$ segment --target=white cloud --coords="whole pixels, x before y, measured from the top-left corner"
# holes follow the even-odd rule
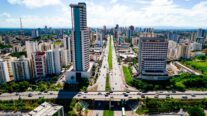
[[[8,13],[6,12],[2,12],[4,13],[0,14],[1,17],[10,18],[12,16]]]
[[[207,1],[203,1],[194,5],[192,8],[185,8],[178,5],[173,2],[173,0],[147,0],[144,4],[144,7],[140,7],[139,4],[139,0],[135,0],[133,4],[123,4],[117,1],[112,0],[112,3],[107,3],[107,6],[100,3],[96,3],[92,0],[87,0],[87,15],[88,23],[87,23],[89,27],[101,27],[104,25],[111,26],[115,26],[116,23],[122,26],[127,26],[131,25],[140,26],[176,26],[180,27],[184,26],[193,27],[207,27],[207,19],[206,15],[207,11]],[[59,12],[60,12],[58,16],[54,15],[54,17],[47,17],[47,13],[45,17],[31,16],[27,16],[23,17],[23,24],[27,27],[40,27],[46,25],[57,27],[71,27],[71,17],[70,19],[71,14],[68,4],[64,4],[61,0],[10,0],[9,1],[14,4],[20,4],[29,5],[33,4],[31,8],[35,8],[44,6],[48,5],[52,5],[52,2],[53,1],[57,1],[53,3],[59,4]],[[6,20],[8,25],[14,25],[19,19],[11,18]],[[6,26],[6,23],[0,22],[1,23]],[[138,7],[132,7],[132,5],[136,6]],[[37,4],[40,3],[41,5]],[[140,4],[143,4],[142,2]],[[141,1],[145,0],[140,0]],[[18,25],[20,24],[15,24]]]
[[[109,2],[113,4],[117,2],[117,0],[112,0]]]
[[[61,4],[61,1],[59,0],[8,0],[9,3],[12,4],[24,5],[29,8],[36,8],[52,5],[56,5]]]
[[[126,4],[119,4],[119,3],[106,6],[98,5],[90,2],[86,5],[88,5],[88,24],[91,26],[101,26],[105,24],[108,25],[113,26],[117,24],[124,26],[134,25],[139,26],[179,26],[200,27],[207,27],[207,19],[206,14],[207,10],[207,6],[206,2],[201,2],[193,7],[189,9],[180,7],[173,2],[173,0],[154,0],[150,1],[146,1],[148,2],[146,6],[140,9],[139,9],[137,4],[137,8],[132,8],[130,5]]]

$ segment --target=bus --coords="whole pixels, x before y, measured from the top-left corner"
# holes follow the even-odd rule
[[[125,112],[125,108],[123,106],[122,108],[122,116],[126,116]]]

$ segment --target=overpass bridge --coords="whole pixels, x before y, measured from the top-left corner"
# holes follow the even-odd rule
[[[168,98],[181,99],[203,99],[207,97],[207,91],[195,91],[177,92],[164,91],[156,92],[154,91],[145,93],[139,92],[117,92],[119,91],[113,92],[75,92],[57,91],[51,91],[46,93],[42,92],[30,92],[12,93],[4,93],[0,95],[0,99],[3,100],[18,100],[19,98],[24,99],[40,99],[38,98],[43,97],[46,99],[69,99],[88,100],[93,100],[108,101],[112,101],[131,100],[142,99],[147,98],[151,98],[164,99]]]

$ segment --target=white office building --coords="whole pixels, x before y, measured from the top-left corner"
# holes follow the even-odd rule
[[[31,79],[31,75],[30,71],[31,67],[30,69],[29,59],[22,57],[22,58],[12,61],[11,63],[14,79],[16,81],[20,81],[29,80]]]
[[[4,83],[10,81],[9,73],[8,69],[7,62],[2,60],[1,58],[0,61],[0,83]]]

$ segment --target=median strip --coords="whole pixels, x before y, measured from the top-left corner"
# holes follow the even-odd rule
[[[110,42],[109,45],[109,51],[108,58],[109,70],[113,69],[112,68],[112,43],[111,36],[109,42]]]
[[[106,83],[105,90],[107,91],[111,91],[110,82],[109,78],[109,74],[107,73],[106,79]]]

